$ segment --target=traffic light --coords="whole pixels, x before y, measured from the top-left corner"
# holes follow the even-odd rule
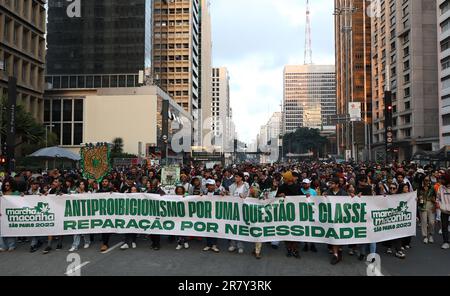
[[[385,98],[384,102],[385,108],[385,131],[386,151],[388,157],[393,150],[394,141],[393,120],[393,109],[392,98],[392,94],[390,91],[386,91],[385,94]]]
[[[0,164],[1,166],[5,166],[7,163],[7,158],[4,156],[0,156]]]
[[[385,117],[386,125],[388,126],[392,126],[392,122],[393,116],[392,118],[393,112],[392,96],[391,92],[387,91],[386,93],[385,91]]]

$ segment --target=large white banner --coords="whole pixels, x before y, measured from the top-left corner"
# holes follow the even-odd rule
[[[31,196],[19,197],[13,196],[1,197],[1,237],[18,237],[99,233],[131,233],[222,238],[252,242],[291,241],[324,243],[338,245],[371,243],[412,236],[416,235],[416,193],[392,196],[358,197],[290,197],[270,200],[244,199],[233,197],[197,197],[163,196],[139,194],[96,194],[57,196]]]

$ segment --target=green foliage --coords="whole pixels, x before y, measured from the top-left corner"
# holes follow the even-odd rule
[[[114,159],[120,158],[125,159],[134,159],[139,157],[136,155],[131,154],[127,153],[111,153],[111,158]]]
[[[122,138],[115,138],[112,143],[111,153],[115,155],[118,154],[123,154],[123,152],[124,142]]]
[[[38,143],[23,143],[21,146],[22,155],[27,156],[35,152],[40,149],[47,147],[45,146],[49,147],[58,146],[59,142],[58,138],[56,134],[52,132],[49,132],[48,135],[47,140],[47,144],[45,140],[45,134],[43,139]]]
[[[313,152],[316,158],[323,149],[326,144],[328,144],[328,139],[320,135],[320,130],[316,129],[304,128],[298,128],[294,133],[286,134],[283,139],[283,143],[285,155],[289,153],[298,154],[303,154]]]
[[[16,148],[20,146],[25,143],[38,145],[40,143],[45,142],[45,127],[41,124],[36,121],[31,113],[26,112],[25,108],[21,105],[17,105],[16,108]],[[0,99],[1,125],[0,132],[2,136],[2,139],[6,139],[7,133],[8,116],[7,103],[7,98],[3,97]]]

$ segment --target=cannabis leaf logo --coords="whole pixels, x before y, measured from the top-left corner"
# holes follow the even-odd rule
[[[40,202],[36,207],[37,208],[35,208],[37,212],[41,212],[42,213],[47,214],[50,210],[49,204],[47,203]]]
[[[406,202],[401,202],[398,208],[396,209],[400,212],[406,212],[408,210],[408,206]]]

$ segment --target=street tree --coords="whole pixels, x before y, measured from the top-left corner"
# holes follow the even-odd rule
[[[296,154],[300,154],[313,153],[314,157],[318,157],[324,150],[325,145],[329,142],[327,138],[320,135],[320,129],[315,129],[301,127],[292,133],[286,134],[283,139],[283,149],[285,156],[289,153]]]

